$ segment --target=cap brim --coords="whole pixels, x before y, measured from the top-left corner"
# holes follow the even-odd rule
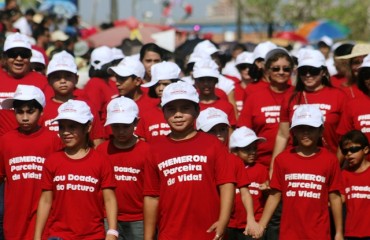
[[[323,124],[321,123],[313,123],[312,121],[310,122],[298,122],[294,124],[293,122],[290,128],[291,129],[292,129],[297,126],[301,126],[304,125],[313,127],[317,127],[316,128],[321,126]]]
[[[82,124],[86,124],[89,120],[90,119],[82,118],[78,118],[75,116],[71,116],[68,114],[64,114],[64,115],[59,117],[59,116],[51,121],[53,122],[61,120],[69,120],[77,122]]]
[[[116,67],[112,67],[108,68],[108,73],[111,74],[116,74],[122,77],[125,77],[133,75],[132,71],[129,71],[131,70],[127,68],[122,66],[114,66]]]

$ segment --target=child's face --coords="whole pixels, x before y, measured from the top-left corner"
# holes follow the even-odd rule
[[[23,105],[15,109],[15,113],[16,119],[18,123],[20,131],[26,133],[31,133],[37,130],[38,128],[38,122],[42,114],[42,111],[34,107],[30,107],[26,105]]]
[[[77,75],[71,72],[65,71],[58,71],[51,73],[48,77],[49,83],[53,89],[55,93],[55,95],[59,95],[64,96],[73,93],[74,89],[78,79]]]
[[[161,98],[162,97],[162,93],[165,87],[172,83],[172,81],[170,80],[161,80],[156,84],[155,88],[155,92],[158,98]]]
[[[84,148],[87,144],[87,135],[91,128],[91,124],[87,127],[84,125],[80,123],[71,120],[67,120],[63,119],[58,121],[59,125],[59,135],[66,147],[66,148],[73,149],[77,149]]]
[[[110,125],[112,130],[113,135],[115,140],[120,143],[125,143],[131,140],[132,139],[136,124],[136,121],[132,122],[134,123],[128,124],[124,124],[118,123],[112,124]]]
[[[140,85],[141,82],[140,79],[135,77],[135,79],[133,76],[123,77],[116,75],[116,80],[117,78],[116,85],[120,96],[132,97],[131,95],[133,94]]]
[[[195,107],[194,103],[188,100],[175,100],[166,104],[163,109],[164,116],[170,127],[172,132],[185,132],[189,130],[190,129],[194,129],[194,122],[197,117],[199,113]]]
[[[215,93],[215,87],[217,83],[217,79],[212,77],[203,77],[195,79],[195,85],[198,90],[200,95],[207,95],[205,96],[211,95]]]
[[[227,124],[221,123],[212,127],[208,132],[209,133],[216,136],[222,143],[226,144],[228,140],[229,134],[229,126]]]
[[[305,147],[309,147],[316,146],[318,142],[322,135],[322,129],[318,127],[314,127],[306,125],[298,125],[292,129],[292,132],[298,143],[298,146]]]
[[[367,147],[362,147],[361,144],[350,142],[345,142],[341,149],[342,153],[344,156],[345,161],[349,162],[348,163],[349,168],[354,169],[358,168],[361,164],[362,162],[365,158],[366,154],[369,152],[369,148]]]
[[[235,152],[243,161],[245,165],[250,165],[255,163],[257,156],[257,141],[256,141],[243,148],[237,148]]]

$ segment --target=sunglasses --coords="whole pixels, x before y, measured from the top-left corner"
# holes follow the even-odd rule
[[[19,56],[24,59],[27,58],[31,58],[32,54],[32,52],[28,50],[14,49],[12,49],[5,52],[5,53],[8,58],[17,58]]]
[[[342,154],[345,155],[347,155],[350,151],[350,153],[354,153],[358,152],[364,148],[361,146],[353,146],[348,148],[342,149],[341,150]]]
[[[269,69],[273,72],[280,72],[282,69],[284,73],[285,71],[286,73],[291,72],[292,68],[290,67],[272,67]]]
[[[237,68],[240,70],[250,69],[252,66],[252,64],[244,63],[242,64],[237,65]]]
[[[316,76],[319,75],[322,69],[320,68],[312,67],[308,66],[305,66],[298,68],[298,74],[304,76],[308,74],[312,76]]]

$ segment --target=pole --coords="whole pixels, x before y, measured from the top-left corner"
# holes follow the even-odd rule
[[[118,5],[117,0],[111,0],[111,21],[112,23],[116,21],[118,18]]]
[[[243,0],[237,0],[236,8],[237,12],[236,27],[237,25],[237,40],[239,43],[242,39],[242,15],[243,11],[242,6],[243,6],[241,2]]]

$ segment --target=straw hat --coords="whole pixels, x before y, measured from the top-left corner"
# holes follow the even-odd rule
[[[359,44],[355,44],[351,52],[351,54],[346,55],[338,57],[335,58],[337,59],[348,59],[356,57],[370,54],[370,44],[366,43],[357,43]]]

